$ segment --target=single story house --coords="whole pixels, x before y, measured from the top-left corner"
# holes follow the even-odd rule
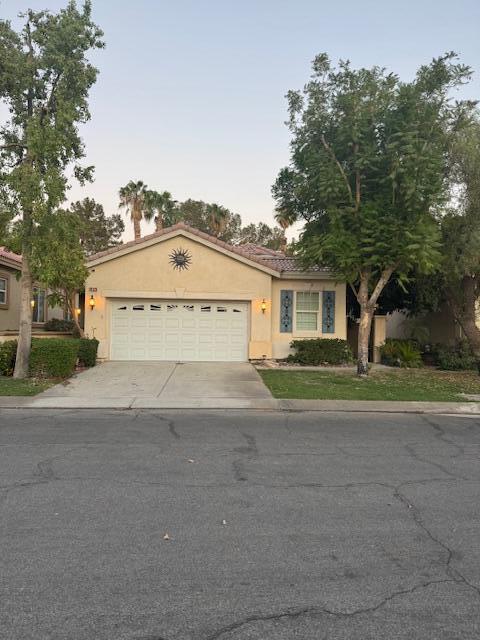
[[[297,338],[347,338],[346,286],[327,269],[319,268],[303,271],[297,259],[282,253],[253,245],[233,246],[182,223],[173,226],[139,239],[90,256],[87,262],[89,272],[85,292],[85,334],[99,340],[99,358],[111,360],[236,361],[286,357],[290,351],[290,342]]]
[[[291,351],[291,340],[307,338],[336,338],[349,340],[355,350],[355,332],[347,318],[345,281],[339,281],[329,269],[319,267],[304,271],[298,259],[280,252],[251,244],[231,245],[183,223],[179,223],[155,233],[90,256],[86,263],[89,273],[84,292],[79,293],[79,306],[84,307],[79,318],[87,336],[99,339],[98,357],[103,360],[238,361],[285,358]],[[0,249],[0,342],[17,337],[19,324],[21,256]],[[35,286],[33,298],[33,333],[41,338],[53,335],[42,330],[49,318],[66,318],[65,309],[48,307],[45,287]],[[385,340],[385,317],[375,318],[372,343],[374,361],[379,359],[378,346]]]
[[[22,257],[5,249],[0,246],[0,337],[18,333],[20,310],[20,277],[22,261]],[[40,331],[47,320],[54,318],[64,318],[64,310],[60,307],[49,307],[47,299],[48,292],[43,286],[39,285],[34,287],[33,296],[33,329]]]

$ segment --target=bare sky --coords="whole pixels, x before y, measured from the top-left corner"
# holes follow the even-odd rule
[[[96,166],[96,181],[82,189],[74,185],[70,193],[71,200],[89,195],[103,204],[108,214],[117,211],[119,187],[132,179],[142,179],[152,188],[171,191],[177,201],[190,197],[219,203],[242,215],[244,222],[273,221],[273,203],[269,191],[279,169],[288,162],[288,132],[284,124],[286,113],[285,92],[302,87],[310,73],[310,62],[317,53],[326,51],[332,59],[349,58],[355,66],[383,65],[408,80],[419,66],[449,49],[459,52],[463,61],[476,69],[475,79],[462,95],[480,98],[480,2],[476,0],[402,0],[345,0],[341,2],[312,0],[93,0],[95,21],[104,29],[107,48],[93,56],[101,74],[91,94],[92,121],[81,130],[87,147],[87,163]],[[29,8],[58,10],[68,0],[0,0],[0,17],[14,20],[18,12]],[[133,235],[128,225],[127,238]]]

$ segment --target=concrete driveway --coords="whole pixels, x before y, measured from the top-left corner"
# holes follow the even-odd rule
[[[44,407],[87,408],[258,408],[274,408],[275,401],[253,366],[248,363],[217,363],[133,362],[107,362],[76,375],[65,383],[57,385],[34,399],[32,406]]]

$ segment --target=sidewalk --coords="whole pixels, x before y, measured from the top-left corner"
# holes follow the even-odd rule
[[[480,416],[480,402],[436,402],[386,401],[305,400],[294,400],[267,398],[190,398],[182,400],[154,397],[121,398],[117,397],[49,397],[42,394],[35,397],[6,396],[0,397],[0,408],[42,410],[40,409],[91,410],[140,410],[249,410],[299,412],[303,411],[326,412],[444,414],[450,414]]]

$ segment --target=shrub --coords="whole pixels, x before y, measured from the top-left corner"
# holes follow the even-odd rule
[[[13,373],[16,357],[17,344],[17,340],[10,340],[0,344],[0,375],[11,376]]]
[[[80,364],[87,367],[91,367],[95,366],[99,341],[94,338],[93,339],[85,338],[81,338],[79,341],[78,358]]]
[[[75,339],[49,338],[47,339],[33,339],[30,360],[30,374],[34,377],[54,377],[65,378],[71,375],[74,370],[78,356],[79,346],[79,341]]]
[[[346,340],[336,339],[327,339],[319,338],[317,339],[311,339],[295,340],[291,342],[291,346],[296,352],[288,357],[288,361],[306,365],[320,365],[324,364],[333,365],[337,365],[350,363],[353,359],[352,352]]]
[[[409,368],[417,368],[422,366],[422,361],[421,352],[413,341],[406,340],[388,339],[385,342],[380,348],[381,359],[382,363],[391,366],[395,366]]]
[[[439,345],[437,346],[434,351],[436,363],[439,368],[445,370],[466,370],[475,369],[477,365],[475,358],[466,340],[461,340],[455,346]]]
[[[74,326],[74,322],[72,320],[68,320],[53,318],[44,323],[43,327],[45,331],[60,332],[69,332],[73,330]]]

